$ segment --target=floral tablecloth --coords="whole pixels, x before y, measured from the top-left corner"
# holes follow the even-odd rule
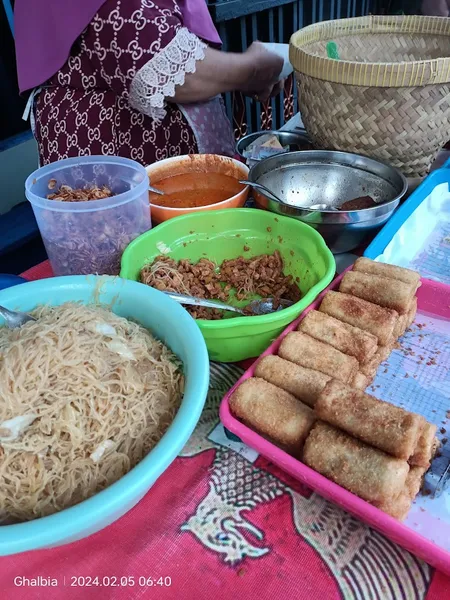
[[[252,450],[228,439],[218,420],[218,406],[223,395],[243,371],[238,366],[211,364],[211,385],[205,409],[196,430],[180,455],[139,504],[114,524],[86,539],[61,547],[2,558],[0,562],[0,587],[3,599],[58,598],[132,599],[147,598],[182,600],[284,600],[288,599],[313,600],[442,600],[450,598],[450,580],[379,534],[295,481]],[[51,277],[49,265],[45,263],[24,274],[28,279]]]

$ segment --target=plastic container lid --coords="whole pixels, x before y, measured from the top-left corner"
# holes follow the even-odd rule
[[[31,174],[25,182],[25,193],[27,198],[33,206],[49,210],[61,212],[95,212],[112,208],[125,204],[148,192],[148,177],[145,167],[130,159],[112,156],[89,156],[65,159],[42,167]],[[56,180],[55,190],[62,184],[69,185],[75,189],[95,184],[99,186],[106,185],[116,194],[111,197],[100,200],[81,202],[64,202],[48,199],[47,196],[53,192],[47,185],[52,178]],[[91,178],[81,171],[87,168],[93,172]],[[120,174],[125,168],[130,171],[128,178]],[[124,183],[128,185],[128,189],[120,190]]]

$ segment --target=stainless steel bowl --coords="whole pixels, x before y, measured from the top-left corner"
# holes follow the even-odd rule
[[[347,252],[361,245],[369,234],[386,223],[407,191],[407,182],[401,173],[392,167],[370,158],[348,153],[321,150],[286,153],[263,160],[251,168],[249,175],[249,181],[262,184],[274,192],[284,203],[279,203],[255,191],[254,196],[257,205],[276,213],[298,219],[309,224],[321,233],[333,253]],[[321,210],[307,208],[321,204],[337,208],[347,201],[362,196],[371,196],[378,204],[374,207],[355,211]]]
[[[236,150],[241,158],[245,158],[243,152],[253,141],[265,134],[272,134],[277,137],[282,146],[289,146],[289,152],[305,150],[309,150],[313,148],[312,143],[305,130],[300,130],[294,132],[286,131],[278,131],[274,130],[268,131],[259,131],[248,135],[240,139],[237,143]],[[255,162],[263,162],[260,160],[255,159]]]

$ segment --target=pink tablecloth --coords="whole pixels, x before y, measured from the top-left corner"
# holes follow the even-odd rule
[[[148,598],[186,600],[284,600],[288,599],[327,600],[350,599],[369,600],[443,600],[450,597],[450,580],[347,514],[321,498],[251,451],[238,452],[238,447],[229,449],[218,421],[218,406],[223,394],[241,373],[240,367],[211,364],[211,387],[205,410],[195,432],[178,458],[137,506],[111,526],[86,539],[58,548],[27,553],[1,559],[0,585],[5,599],[64,598],[129,599]],[[34,279],[52,276],[48,264],[43,264],[24,274],[26,278]]]

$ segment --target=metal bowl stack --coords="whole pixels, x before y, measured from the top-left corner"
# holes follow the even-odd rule
[[[257,164],[250,170],[249,181],[262,184],[275,193],[283,202],[277,202],[254,190],[254,197],[258,207],[283,215],[298,219],[310,225],[319,231],[333,253],[347,252],[361,245],[369,235],[387,222],[407,190],[407,182],[403,175],[396,169],[376,160],[354,154],[339,152],[318,150],[286,153],[266,159]],[[344,211],[338,209],[345,202],[362,196],[369,196],[376,202],[376,206],[360,210]]]
[[[245,160],[245,150],[254,142],[259,138],[265,135],[271,135],[275,136],[283,147],[288,147],[287,152],[307,150],[313,149],[312,143],[305,129],[299,129],[295,131],[271,130],[265,130],[256,132],[249,134],[237,141],[236,150],[240,157]],[[261,162],[262,159],[254,158],[252,162]]]

